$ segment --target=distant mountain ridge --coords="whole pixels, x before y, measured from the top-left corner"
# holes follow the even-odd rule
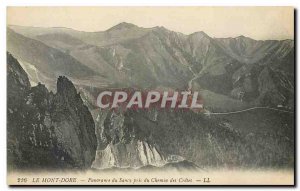
[[[105,31],[95,32],[86,32],[65,28],[47,28],[12,26],[8,26],[8,50],[20,60],[31,64],[44,74],[48,69],[40,65],[37,60],[44,60],[50,51],[41,52],[37,55],[29,56],[32,45],[39,42],[41,47],[45,45],[59,51],[64,60],[75,59],[74,63],[80,63],[73,70],[88,71],[79,77],[72,73],[64,73],[76,83],[82,86],[107,87],[128,87],[149,88],[154,89],[160,87],[176,89],[184,89],[191,88],[198,91],[205,91],[216,95],[216,99],[225,99],[237,100],[241,104],[233,104],[242,108],[244,104],[270,106],[275,107],[282,105],[289,109],[293,108],[294,78],[294,40],[256,40],[243,36],[232,38],[212,38],[202,31],[187,35],[169,30],[163,27],[144,28],[128,23],[123,22]],[[27,38],[28,43],[20,44],[20,39]],[[60,66],[58,58],[54,58],[56,64]],[[215,105],[208,105],[212,109],[217,109]],[[47,85],[50,81],[42,81]],[[18,52],[18,47],[22,50]],[[231,109],[231,104],[227,105]],[[65,69],[70,70],[64,67],[59,67]]]
[[[101,33],[101,32],[124,29],[137,28],[147,30],[149,30],[157,28],[163,28],[170,31],[175,32],[164,27],[164,26],[144,27],[140,27],[137,25],[131,23],[125,22],[121,22],[105,30],[99,31],[87,31],[79,30],[68,27],[62,27],[64,26],[58,27],[47,27],[31,26],[13,25],[15,24],[7,25],[7,27],[16,30],[22,30],[23,35],[24,34],[28,34],[24,36],[26,36],[33,32],[36,36],[36,34],[42,32],[40,31],[47,32],[47,33],[52,30],[55,32],[72,31],[80,33],[80,32],[85,33]],[[255,41],[281,41],[283,40],[273,39],[258,40],[242,35],[238,35],[240,36],[232,37],[212,37],[215,39],[231,39],[244,38],[248,38]],[[176,32],[185,35],[191,35],[195,33],[206,33],[203,31],[197,31],[189,34],[185,34],[181,32]],[[285,40],[294,40],[289,38],[288,38],[286,39],[282,39]],[[26,30],[26,31],[23,30],[27,29]]]

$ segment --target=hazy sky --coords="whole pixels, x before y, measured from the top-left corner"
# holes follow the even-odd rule
[[[27,26],[48,27],[66,27],[84,31],[103,31],[121,22],[127,22],[135,24],[142,27],[146,27],[163,26],[171,30],[188,34],[198,31],[203,31],[212,37],[235,37],[241,35],[247,36],[256,39],[294,39],[294,10],[290,7],[9,7],[7,10],[7,24]]]

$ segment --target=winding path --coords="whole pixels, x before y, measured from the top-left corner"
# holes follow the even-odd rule
[[[278,108],[262,107],[254,107],[250,108],[242,110],[227,112],[217,112],[219,113],[213,112],[208,112],[205,114],[214,115],[224,115],[231,114],[240,113],[252,110],[259,109],[266,109],[282,112],[289,113],[293,113],[295,112],[285,110],[277,109]]]

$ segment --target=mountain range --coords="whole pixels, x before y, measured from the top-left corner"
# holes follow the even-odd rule
[[[167,165],[169,156],[176,156],[176,161],[190,161],[197,166],[206,167],[231,166],[256,167],[293,167],[294,123],[294,70],[295,66],[294,53],[294,40],[256,40],[243,36],[232,38],[212,38],[202,31],[187,35],[169,30],[163,27],[144,28],[128,23],[121,23],[105,31],[95,32],[86,32],[65,28],[47,28],[16,26],[7,26],[7,50],[10,54],[7,64],[19,65],[10,70],[22,75],[10,75],[12,79],[26,83],[21,86],[8,82],[8,88],[16,87],[16,91],[8,94],[13,97],[18,97],[20,90],[27,98],[21,101],[21,108],[25,108],[29,98],[40,91],[45,93],[38,95],[47,101],[48,105],[34,108],[41,103],[39,98],[28,111],[44,116],[50,112],[50,121],[55,124],[54,129],[60,132],[63,124],[70,126],[77,144],[76,152],[83,153],[79,148],[89,148],[88,155],[72,156],[71,148],[67,143],[63,158],[76,158],[77,163],[70,163],[76,167],[90,167],[100,169],[114,167],[125,168],[129,167],[160,166]],[[205,113],[196,113],[192,111],[127,111],[123,113],[101,110],[94,103],[100,91],[111,88],[134,88],[144,90],[166,89],[171,90],[188,90],[199,91],[204,101]],[[85,145],[85,140],[77,140],[78,132],[83,132],[85,139],[94,140]],[[21,124],[10,125],[15,120],[12,114],[7,127],[23,128]],[[67,88],[74,96],[66,97],[62,86]],[[22,139],[12,130],[12,140]],[[11,100],[8,104],[8,108],[13,107],[20,108]],[[15,157],[23,151],[12,148]],[[32,121],[43,125],[47,129],[52,129],[46,123]],[[60,118],[61,112],[68,117],[64,120]],[[33,128],[31,124],[27,124],[31,133]],[[37,147],[33,144],[27,140],[30,147]],[[74,109],[68,105],[76,102]],[[91,131],[94,127],[95,141]],[[48,146],[43,153],[49,153]],[[19,111],[21,119],[24,111]],[[31,121],[27,116],[23,121]],[[57,150],[55,144],[51,149]],[[87,107],[85,111],[78,110]]]
[[[259,41],[243,36],[232,38],[212,38],[203,32],[198,32],[188,35],[168,30],[163,27],[143,28],[127,23],[121,23],[105,31],[99,32],[84,32],[66,28],[47,28],[8,26],[7,33],[7,48],[21,63],[25,62],[25,69],[29,74],[30,79],[34,82],[40,81],[50,87],[55,83],[55,79],[60,75],[65,75],[71,78],[76,85],[99,88],[112,87],[132,87],[152,89],[160,88],[183,89],[192,88],[203,93],[208,99],[212,96],[216,99],[220,99],[225,103],[231,103],[224,106],[229,109],[233,106],[241,107],[251,105],[275,106],[282,105],[288,108],[293,109],[294,81],[294,40],[273,40]],[[207,106],[214,110],[217,106],[208,102]]]

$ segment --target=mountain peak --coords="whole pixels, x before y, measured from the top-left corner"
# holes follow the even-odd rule
[[[114,26],[107,30],[107,31],[116,30],[128,29],[137,27],[139,26],[133,25],[135,24],[124,22],[122,22]]]
[[[205,32],[201,31],[197,32],[195,32],[189,35],[191,37],[196,37],[201,38],[199,37],[204,38],[202,37],[206,38],[210,38]]]
[[[77,92],[75,86],[73,84],[67,77],[63,76],[59,76],[58,80],[57,81],[57,93],[60,94],[73,95],[77,94]]]
[[[153,29],[162,30],[169,30],[163,26],[156,26],[152,28],[155,28]]]
[[[254,40],[250,38],[243,35],[239,35],[241,36],[238,36],[234,39],[240,39],[243,40],[241,39],[246,40]]]

